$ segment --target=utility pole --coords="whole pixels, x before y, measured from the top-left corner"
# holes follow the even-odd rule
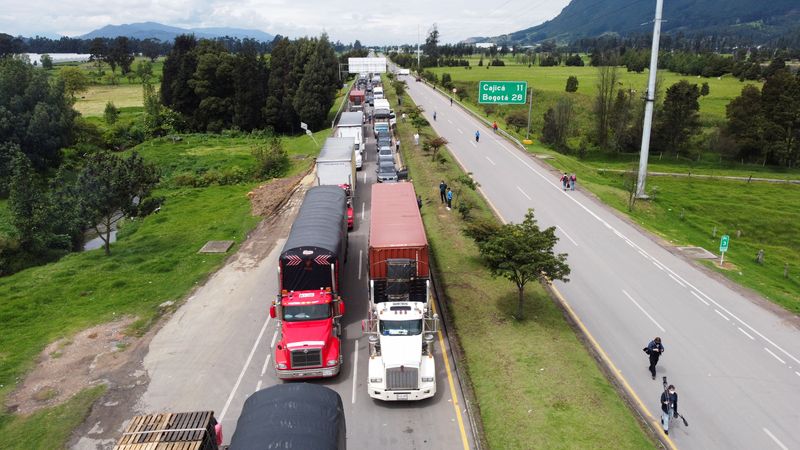
[[[532,101],[533,91],[534,90],[530,89],[530,93],[529,100],[530,103],[529,106],[528,123],[526,135],[526,140],[529,139],[530,129],[531,123],[532,105]]]
[[[638,176],[636,190],[636,198],[647,198],[645,188],[653,114],[654,107],[660,33],[662,18],[663,0],[656,0],[656,7],[654,23],[649,74],[648,87],[646,94],[646,100],[643,128]]]
[[[417,48],[417,52],[416,50],[417,56],[417,72],[420,73],[420,51],[419,47],[420,37],[420,26],[418,23],[418,31]]]

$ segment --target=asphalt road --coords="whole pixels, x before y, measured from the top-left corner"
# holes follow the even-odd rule
[[[221,420],[226,443],[230,441],[244,400],[256,390],[283,382],[276,378],[272,364],[273,350],[277,336],[276,321],[269,319],[268,308],[277,291],[277,259],[286,237],[282,236],[271,255],[247,267],[227,266],[217,273],[182,306],[153,340],[144,364],[151,381],[136,408],[141,413],[213,409]],[[465,413],[456,409],[454,405],[464,405],[457,379],[451,384],[442,357],[441,339],[436,347],[437,393],[433,398],[417,402],[385,403],[370,399],[366,391],[368,351],[366,338],[362,338],[361,320],[366,317],[368,305],[367,253],[370,211],[370,186],[375,180],[376,144],[370,135],[363,169],[359,172],[354,202],[355,226],[349,237],[348,258],[342,296],[346,305],[343,342],[344,366],[337,378],[313,381],[336,390],[345,404],[348,448],[447,449],[471,448],[473,440]],[[297,205],[289,205],[289,212],[294,214]],[[451,370],[454,363],[446,346]]]
[[[688,449],[787,449],[800,447],[800,333],[795,315],[783,314],[743,296],[665,248],[593,198],[579,191],[562,191],[559,176],[505,140],[443,96],[412,77],[406,77],[409,95],[421,106],[437,133],[451,142],[447,147],[480,184],[485,196],[505,221],[520,222],[528,208],[534,208],[541,227],[556,226],[560,241],[556,251],[568,253],[572,281],[555,285],[656,421],[661,419],[659,398],[662,391],[662,375],[678,388],[680,412],[688,419],[690,426],[674,425],[669,436],[676,447]],[[665,348],[655,381],[651,379],[643,348],[655,335],[661,335]],[[480,129],[480,142],[475,142],[475,131]]]

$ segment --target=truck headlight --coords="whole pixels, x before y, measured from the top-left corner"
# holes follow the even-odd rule
[[[382,378],[371,378],[369,379],[370,383],[372,383],[377,384],[382,383]]]
[[[434,382],[435,378],[432,376],[428,377],[423,377],[421,378],[422,382]]]
[[[278,369],[286,369],[287,367],[285,363],[278,363],[277,366]]]
[[[338,361],[336,359],[332,359],[327,361],[327,366],[334,366],[336,365]]]

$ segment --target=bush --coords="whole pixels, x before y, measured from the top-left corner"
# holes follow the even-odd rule
[[[473,220],[471,213],[475,206],[473,202],[465,198],[464,199],[460,199],[457,206],[457,210],[464,221],[469,222]]]
[[[120,113],[113,103],[113,102],[109,101],[106,105],[104,111],[104,119],[108,125],[112,125],[116,122],[118,118]]]
[[[452,79],[450,74],[445,72],[446,73],[442,73],[441,81],[441,85],[446,88],[448,89],[452,89],[453,85],[452,84]]]
[[[266,144],[257,146],[252,149],[252,153],[256,158],[258,162],[256,170],[256,175],[264,179],[280,177],[288,170],[290,163],[287,152],[283,147],[280,138],[273,137],[268,140]]]
[[[492,66],[505,66],[505,64],[503,60],[497,59],[493,59],[490,64]]]
[[[476,243],[483,242],[487,240],[498,232],[500,227],[496,221],[483,218],[482,218],[471,221],[463,230],[465,235],[473,239]]]
[[[505,119],[506,123],[511,126],[519,133],[522,128],[526,128],[528,124],[528,117],[527,112],[521,109],[516,109],[511,111],[506,114]]]
[[[578,79],[574,76],[569,76],[566,83],[566,89],[565,87],[566,92],[576,92],[578,88]]]

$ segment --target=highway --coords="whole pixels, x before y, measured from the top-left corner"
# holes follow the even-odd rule
[[[214,410],[223,427],[225,442],[229,443],[245,399],[255,391],[282,382],[275,377],[272,359],[278,333],[276,321],[269,318],[268,309],[277,292],[277,260],[285,240],[284,234],[269,256],[246,267],[226,267],[216,274],[181,307],[152,341],[144,366],[151,381],[136,408],[139,414],[172,411]],[[359,172],[354,201],[355,226],[349,237],[348,257],[342,295],[346,305],[343,339],[344,366],[336,378],[311,381],[330,387],[339,393],[345,404],[348,448],[457,449],[473,448],[473,440],[449,347],[445,347],[450,366],[444,364],[441,344],[447,345],[447,339],[441,335],[436,344],[437,392],[433,398],[417,402],[384,403],[371,399],[366,392],[368,354],[367,339],[362,337],[361,320],[366,317],[368,304],[367,254],[370,213],[370,185],[374,182],[376,153],[374,138],[368,133],[370,139],[366,150],[364,168]],[[295,214],[299,200],[287,206],[285,214]]]
[[[637,228],[591,196],[579,191],[562,191],[558,174],[499,136],[446,97],[410,76],[406,78],[410,97],[421,106],[436,132],[450,141],[448,148],[467,171],[471,172],[497,213],[506,221],[520,222],[528,208],[534,208],[541,227],[556,226],[560,240],[556,251],[568,253],[572,272],[569,283],[556,283],[556,287],[635,394],[635,400],[645,406],[653,422],[660,420],[661,377],[666,375],[679,394],[678,409],[689,422],[689,427],[674,423],[666,443],[682,449],[800,449],[800,334],[797,317],[748,298],[703,272],[692,263],[666,249],[655,238]],[[655,335],[662,336],[665,352],[658,366],[657,380],[652,380],[647,368],[647,355],[641,350]],[[475,141],[475,130],[481,130],[480,143]]]

